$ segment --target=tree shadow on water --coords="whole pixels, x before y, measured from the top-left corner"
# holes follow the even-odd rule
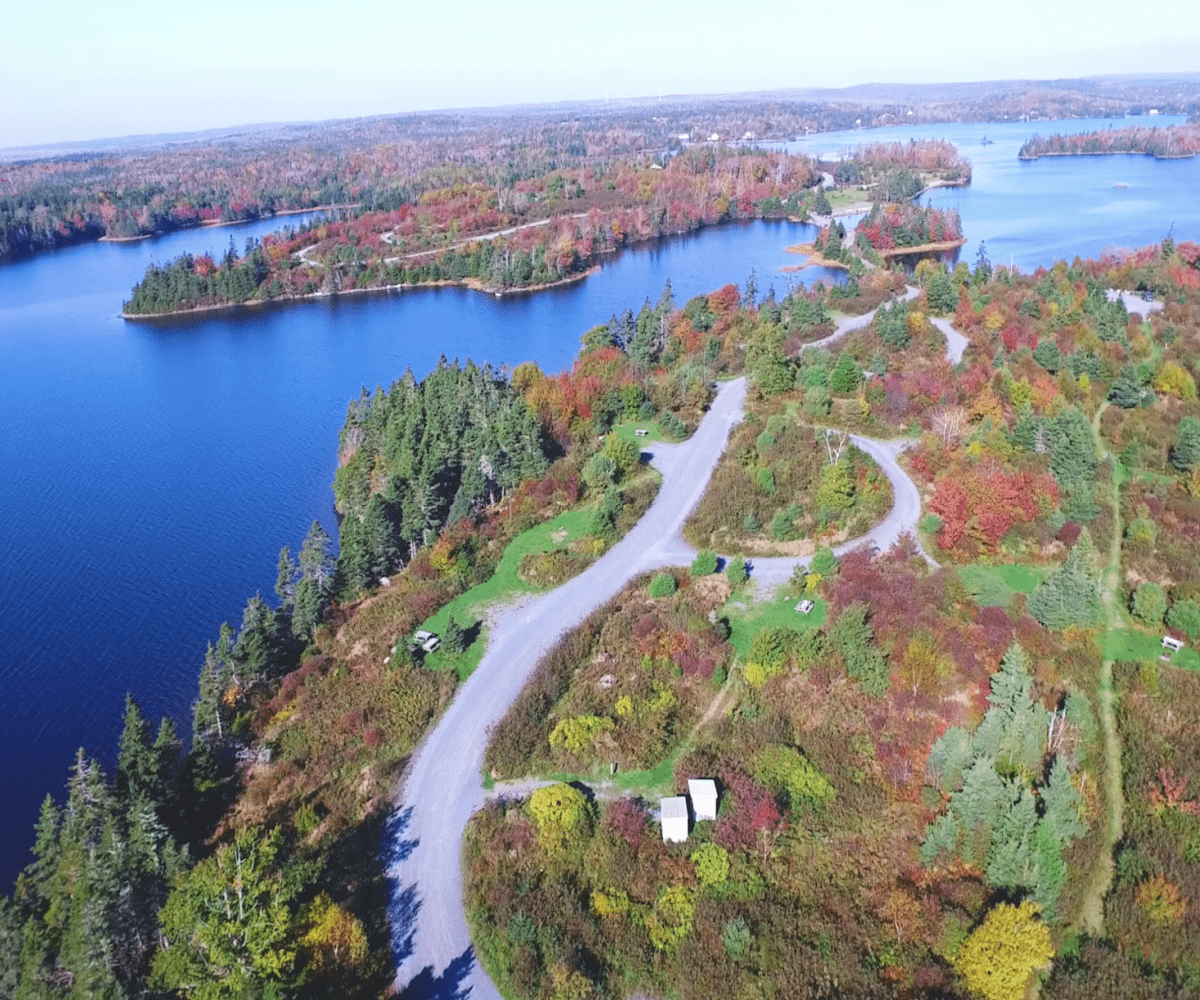
[[[466,981],[475,965],[475,959],[472,947],[468,946],[464,952],[451,961],[440,976],[435,976],[432,967],[428,966],[415,976],[398,994],[399,1000],[469,1000],[472,988]]]

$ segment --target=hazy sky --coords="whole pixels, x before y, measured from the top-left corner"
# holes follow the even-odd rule
[[[1011,0],[993,4],[937,0],[915,5],[879,0],[810,5],[791,0],[761,0],[747,4],[642,0],[585,3],[539,0],[363,0],[348,7],[327,2],[120,0],[48,3],[0,1],[0,146],[197,129],[266,121],[315,120],[422,109],[612,97],[854,84],[875,81],[947,81],[1200,70],[1200,20],[1193,0],[1145,0],[1134,4],[1105,0]]]

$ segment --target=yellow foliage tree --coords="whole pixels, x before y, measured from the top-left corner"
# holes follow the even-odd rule
[[[983,922],[964,942],[955,960],[955,967],[971,990],[991,1000],[1023,1000],[1032,972],[1047,965],[1054,955],[1049,930],[1037,917],[1038,909],[1034,903],[1028,901],[1018,906],[999,904],[988,913]]]
[[[609,718],[592,715],[582,715],[561,720],[552,731],[549,737],[551,747],[557,749],[562,748],[573,754],[580,754],[592,747],[599,735],[612,729],[615,723]]]
[[[563,782],[535,790],[531,795],[529,807],[538,829],[540,841],[545,848],[552,850],[565,847],[572,834],[586,827],[588,820],[588,806],[586,798],[579,790]]]
[[[1174,361],[1167,361],[1159,372],[1154,384],[1155,390],[1161,393],[1173,395],[1178,398],[1185,401],[1195,401],[1197,397],[1197,388],[1194,378],[1180,365]]]
[[[646,919],[646,927],[652,944],[657,950],[664,951],[672,948],[691,932],[695,913],[695,905],[691,892],[683,886],[673,885],[663,890]]]
[[[614,889],[597,889],[592,892],[591,903],[592,909],[602,918],[609,918],[623,915],[629,910],[630,902],[627,894],[624,890]]]
[[[367,956],[368,946],[364,928],[358,919],[334,903],[327,894],[321,893],[310,906],[308,913],[308,928],[301,943],[309,955],[311,967],[321,972],[332,968],[353,969],[358,968]]]
[[[1136,902],[1148,915],[1154,921],[1161,924],[1175,924],[1181,921],[1187,908],[1187,901],[1182,897],[1178,888],[1160,873],[1143,882],[1138,888],[1136,894]]]

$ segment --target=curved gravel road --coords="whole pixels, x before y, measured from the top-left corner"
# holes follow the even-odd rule
[[[681,538],[683,522],[699,501],[724,450],[732,426],[742,419],[746,385],[741,378],[723,385],[695,434],[683,444],[649,444],[652,462],[663,475],[663,485],[649,510],[628,534],[584,573],[551,592],[533,596],[498,614],[491,624],[487,652],[410,763],[384,836],[390,899],[389,908],[397,991],[413,1000],[500,1000],[497,988],[475,961],[462,904],[461,842],[469,818],[487,799],[480,779],[487,734],[517,697],[537,662],[560,638],[621,589],[635,574],[662,567],[688,565],[696,551]],[[866,535],[836,548],[839,554],[866,543],[886,551],[904,532],[913,532],[920,514],[920,493],[895,460],[911,441],[884,442],[852,435],[851,440],[878,463],[893,486],[894,508]],[[765,590],[786,581],[803,557],[755,558],[751,576]],[[826,344],[870,322],[870,314],[842,321]]]
[[[746,381],[742,378],[724,385],[694,436],[682,444],[655,448],[654,462],[664,481],[652,506],[632,530],[584,573],[553,591],[533,597],[499,615],[491,625],[487,653],[417,753],[409,769],[397,809],[387,829],[393,951],[397,964],[396,987],[412,997],[463,997],[468,991],[473,1000],[499,998],[494,985],[475,963],[463,910],[460,862],[462,836],[469,817],[484,801],[481,770],[488,729],[500,720],[522,688],[538,659],[565,633],[620,590],[635,573],[691,560],[690,551],[678,537],[683,521],[699,501],[722,454],[732,425],[741,419]]]

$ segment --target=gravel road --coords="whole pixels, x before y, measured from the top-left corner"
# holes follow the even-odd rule
[[[472,1000],[499,1000],[495,986],[475,963],[463,910],[460,856],[462,836],[469,817],[485,801],[480,774],[488,729],[501,719],[522,688],[538,659],[565,633],[620,590],[633,575],[646,570],[690,562],[693,552],[678,536],[684,520],[698,502],[724,449],[732,425],[741,419],[746,381],[740,379],[723,385],[696,433],[686,442],[672,446],[648,445],[664,480],[656,500],[638,524],[606,554],[581,575],[553,591],[533,597],[500,614],[491,626],[487,653],[417,753],[407,775],[387,833],[394,959],[397,964],[396,987],[411,997],[461,998],[469,991]]]
[[[695,434],[683,444],[648,444],[652,462],[664,479],[653,505],[625,538],[581,575],[550,592],[530,597],[500,613],[492,623],[486,655],[415,755],[402,783],[385,836],[396,990],[412,1000],[500,1000],[495,986],[475,961],[462,904],[461,841],[468,819],[487,799],[480,776],[487,734],[517,697],[539,658],[551,649],[558,639],[621,589],[635,574],[660,567],[688,565],[695,552],[679,535],[686,518],[699,501],[724,450],[732,426],[741,420],[746,389],[744,378],[721,385],[714,402]],[[914,531],[920,512],[920,493],[895,460],[908,441],[881,442],[852,435],[854,444],[873,457],[891,481],[895,499],[893,509],[868,535],[837,548],[839,553],[868,542],[885,551],[902,533]],[[753,577],[763,589],[785,581],[801,558],[754,559]],[[853,327],[839,325],[838,337],[863,324],[860,319]]]

